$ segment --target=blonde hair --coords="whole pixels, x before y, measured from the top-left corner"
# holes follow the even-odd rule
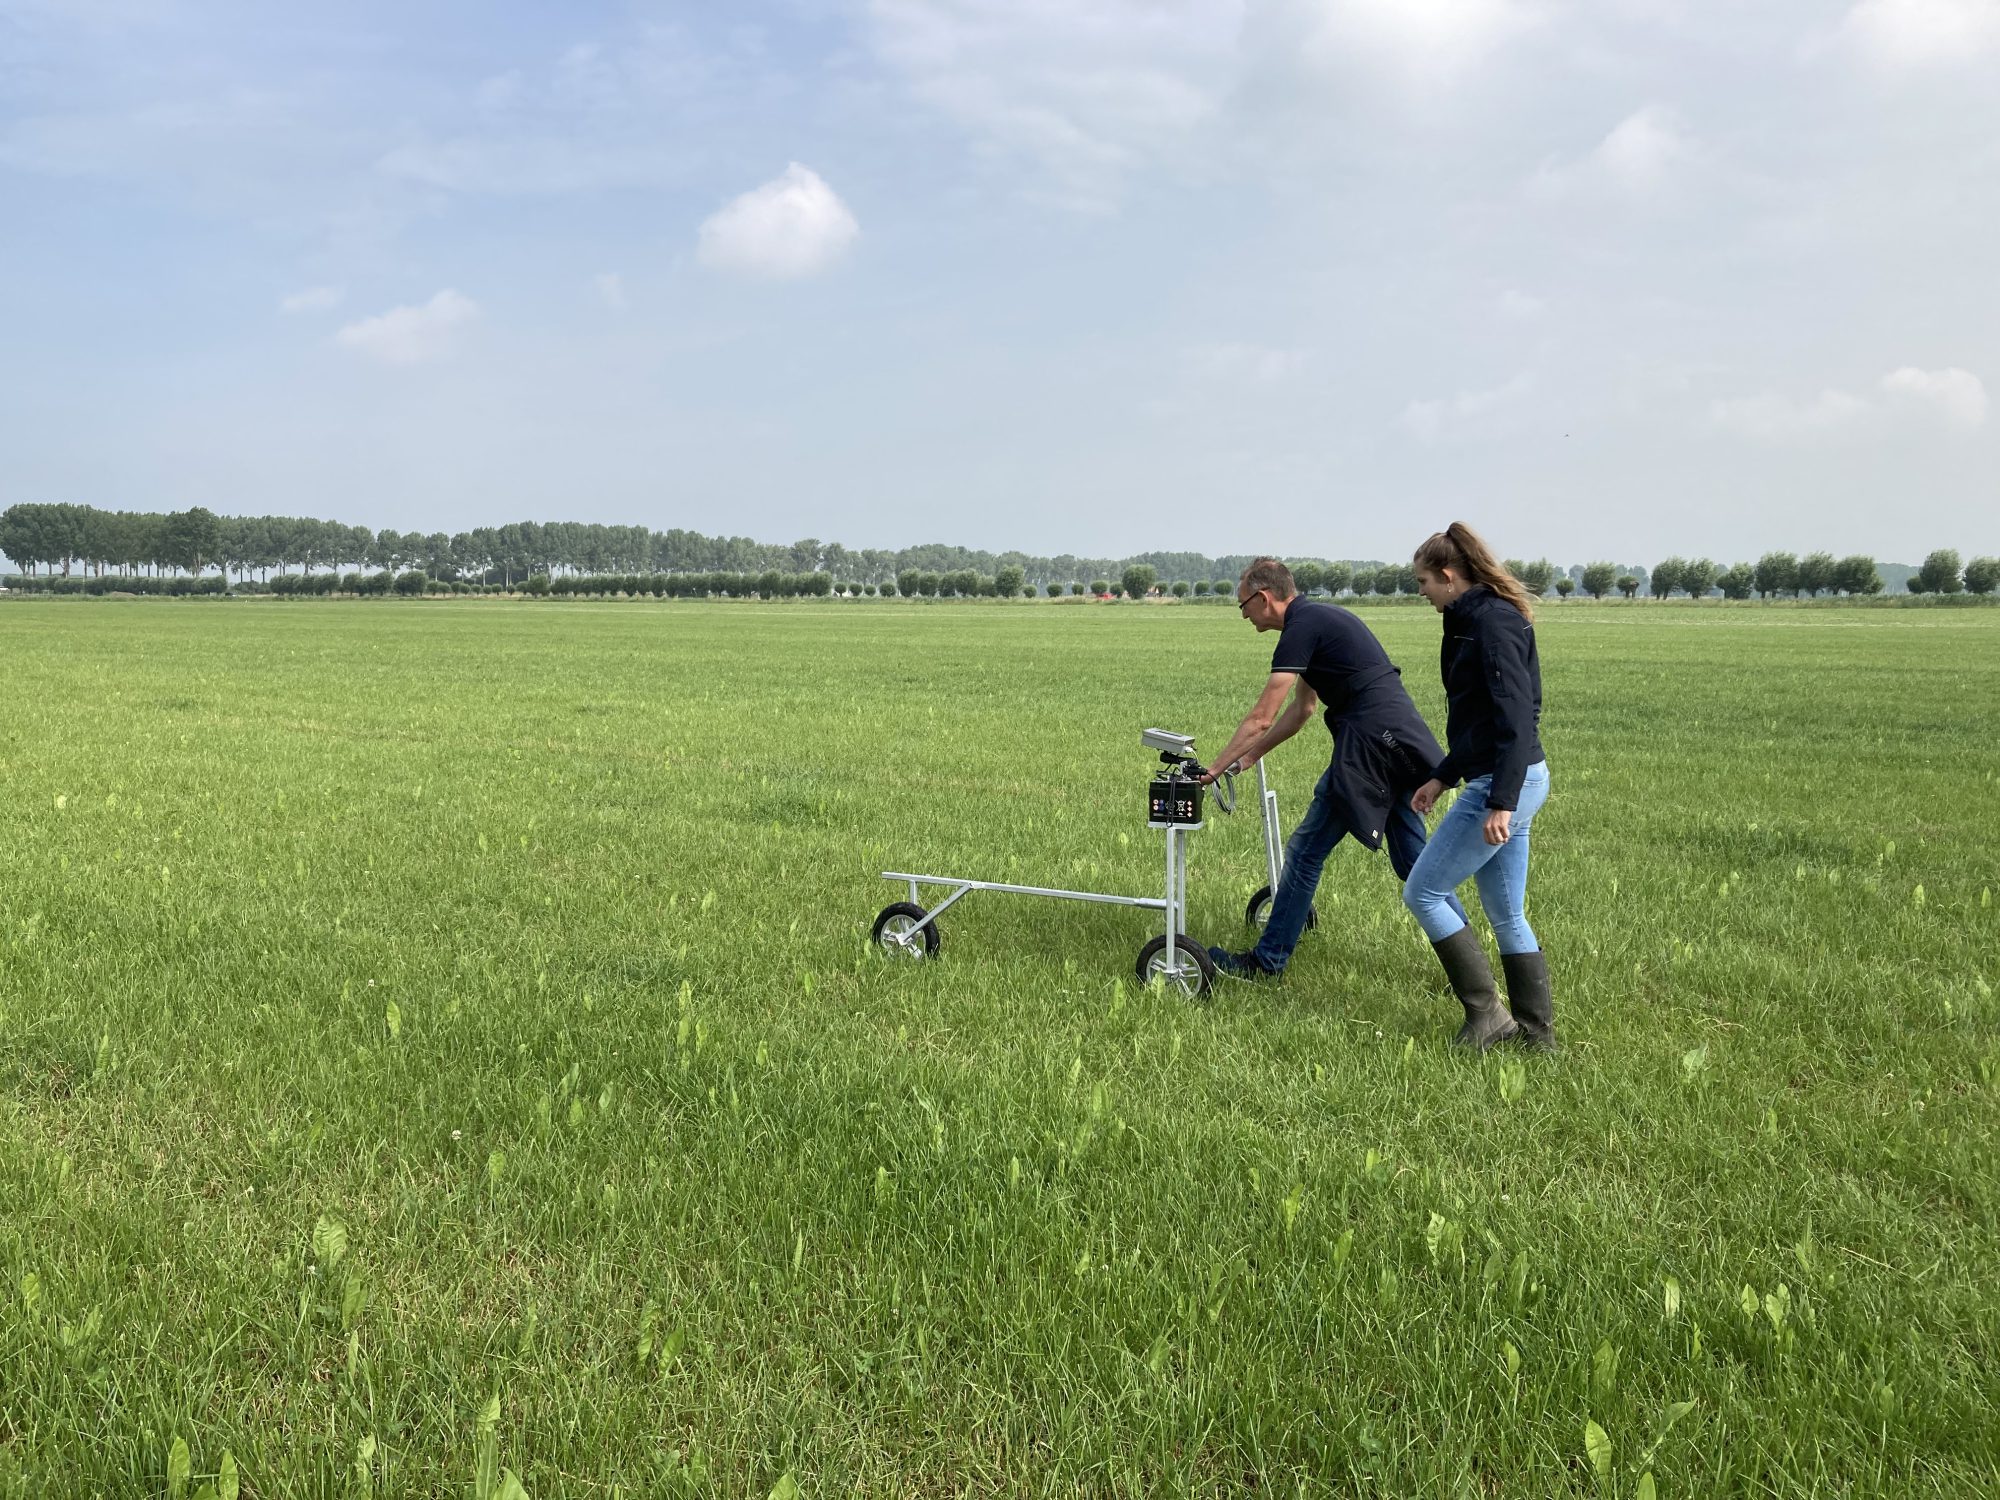
[[[1485,542],[1464,523],[1454,521],[1446,529],[1427,538],[1416,550],[1413,557],[1414,564],[1435,574],[1447,570],[1469,582],[1485,585],[1531,622],[1534,618],[1532,600],[1526,588],[1493,554]]]

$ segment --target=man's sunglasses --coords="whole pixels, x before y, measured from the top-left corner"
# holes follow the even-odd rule
[[[1256,599],[1259,594],[1266,591],[1261,590],[1255,590],[1248,596],[1239,600],[1239,614],[1247,617],[1247,606]]]

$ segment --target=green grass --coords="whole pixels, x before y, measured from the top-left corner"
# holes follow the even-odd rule
[[[231,1452],[246,1495],[472,1494],[484,1449],[535,1496],[843,1494],[1382,1494],[1688,1496],[1988,1495],[2000,1487],[2000,1035],[1995,1028],[2000,612],[1550,608],[1542,630],[1553,797],[1538,822],[1531,914],[1551,956],[1565,1051],[1553,1061],[1452,1053],[1455,1011],[1382,856],[1342,846],[1291,974],[1196,1005],[1131,982],[1145,913],[975,894],[947,916],[937,963],[888,962],[865,942],[891,867],[1152,893],[1160,838],[1143,827],[1144,724],[1191,729],[1217,747],[1261,681],[1270,646],[1222,609],[441,604],[62,605],[0,605],[0,779],[11,813],[0,841],[0,1496],[170,1494],[184,1441],[190,1498]],[[1262,862],[1255,821],[1240,814],[1193,839],[1195,932],[1234,943]],[[1435,617],[1390,609],[1368,615],[1435,715]],[[1327,748],[1317,729],[1273,757],[1286,815],[1298,815]]]

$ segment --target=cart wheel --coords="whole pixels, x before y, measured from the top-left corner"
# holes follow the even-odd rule
[[[1140,951],[1136,965],[1136,973],[1141,985],[1149,984],[1156,978],[1160,978],[1189,998],[1202,998],[1210,994],[1215,974],[1215,968],[1205,949],[1184,934],[1177,937],[1176,944],[1180,960],[1180,973],[1176,976],[1167,976],[1166,939],[1164,935],[1153,938]]]
[[[919,958],[935,956],[940,948],[941,936],[936,921],[918,928],[928,914],[922,906],[908,902],[897,902],[883,909],[873,924],[872,940],[885,952],[893,956]]]
[[[1267,924],[1273,899],[1271,888],[1266,885],[1259,888],[1250,899],[1245,912],[1246,925],[1261,928]],[[1307,930],[1317,929],[1316,904],[1309,907],[1306,923]]]

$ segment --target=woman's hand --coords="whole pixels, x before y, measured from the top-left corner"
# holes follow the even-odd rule
[[[1434,778],[1427,781],[1413,793],[1410,802],[1411,809],[1420,816],[1427,816],[1444,789],[1440,781]]]
[[[1494,809],[1489,811],[1483,826],[1484,841],[1489,845],[1496,846],[1504,845],[1510,839],[1511,817],[1511,809]]]

